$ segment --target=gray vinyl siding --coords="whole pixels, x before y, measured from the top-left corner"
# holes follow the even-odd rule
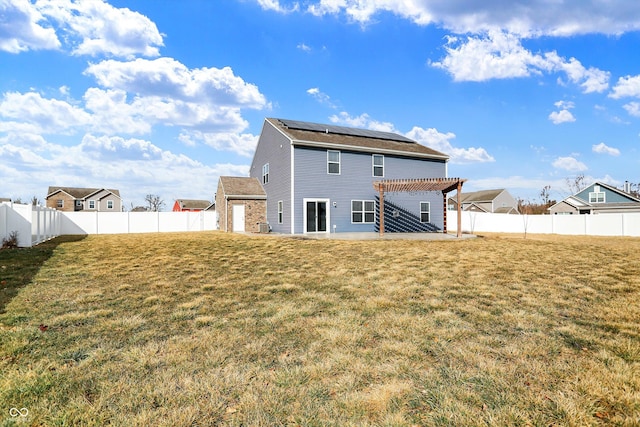
[[[517,202],[507,191],[503,191],[496,197],[493,203],[493,211],[502,207],[512,207],[517,210]]]
[[[375,200],[377,193],[373,187],[373,182],[383,179],[446,178],[446,162],[442,161],[415,159],[404,157],[384,155],[384,177],[373,177],[372,160],[372,153],[368,153],[341,151],[340,175],[327,174],[327,150],[296,146],[294,150],[295,184],[294,202],[295,212],[295,233],[303,233],[304,220],[303,215],[303,199],[329,199],[330,221],[329,230],[339,232],[374,232],[374,224],[351,224],[351,200]],[[403,193],[387,193],[385,197],[396,202],[402,207],[419,216],[421,201],[431,202],[431,222],[442,230],[443,224],[443,198],[441,192],[424,192],[419,194]]]
[[[250,177],[256,177],[262,184],[262,168],[265,163],[269,163],[269,182],[263,186],[267,196],[267,220],[274,232],[291,234],[291,205],[290,198],[291,178],[290,174],[291,162],[291,141],[265,120],[250,171]],[[284,208],[283,213],[283,224],[278,224],[278,201],[283,201]]]

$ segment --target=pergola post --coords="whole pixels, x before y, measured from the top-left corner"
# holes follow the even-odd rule
[[[442,194],[443,198],[443,234],[447,234],[448,229],[447,224],[447,194],[443,190]]]
[[[460,238],[462,234],[461,223],[462,225],[461,216],[461,197],[462,181],[458,181],[457,186],[457,238]]]
[[[379,233],[381,237],[384,235],[384,186],[382,183],[379,187],[379,200],[380,208],[379,206],[380,214],[380,228]]]

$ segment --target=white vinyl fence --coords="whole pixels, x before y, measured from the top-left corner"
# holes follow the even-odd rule
[[[548,234],[607,236],[629,236],[640,237],[640,213],[612,213],[592,215],[514,215],[472,212],[464,211],[461,218],[461,227],[463,232],[472,234],[480,232]],[[447,211],[447,223],[450,231],[457,231],[457,211]]]
[[[215,211],[201,211],[199,212],[63,212],[63,218],[61,226],[61,234],[68,235],[97,234],[116,234],[137,233],[170,232],[217,230],[216,215]]]
[[[26,204],[7,203],[5,202],[0,204],[0,240],[11,237],[9,236],[16,231],[18,239],[18,246],[23,247],[27,247],[41,243],[60,234],[60,229],[61,213],[54,209]]]
[[[44,207],[4,202],[0,204],[0,241],[10,236],[12,232],[17,232],[18,238],[18,247],[29,247],[60,235],[114,234],[133,233],[176,232],[217,230],[216,215],[214,211],[189,212],[63,212]]]

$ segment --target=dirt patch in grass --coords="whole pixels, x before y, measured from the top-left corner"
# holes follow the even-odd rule
[[[551,236],[495,236],[457,241],[360,241],[306,240],[207,232],[203,233],[97,236],[60,244],[6,307],[0,318],[0,416],[10,421],[9,408],[29,408],[28,422],[34,425],[329,425],[633,425],[640,422],[640,239]]]

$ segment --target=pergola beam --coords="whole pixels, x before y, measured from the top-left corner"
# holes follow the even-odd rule
[[[457,189],[457,237],[461,237],[461,195],[462,186],[466,179],[456,178],[426,178],[422,179],[412,179],[384,180],[372,182],[375,190],[379,191],[380,197],[380,204],[379,208],[380,214],[380,236],[384,236],[384,192],[398,192],[441,191],[443,195],[444,213],[444,232],[447,232],[446,227],[447,219],[446,194]]]

